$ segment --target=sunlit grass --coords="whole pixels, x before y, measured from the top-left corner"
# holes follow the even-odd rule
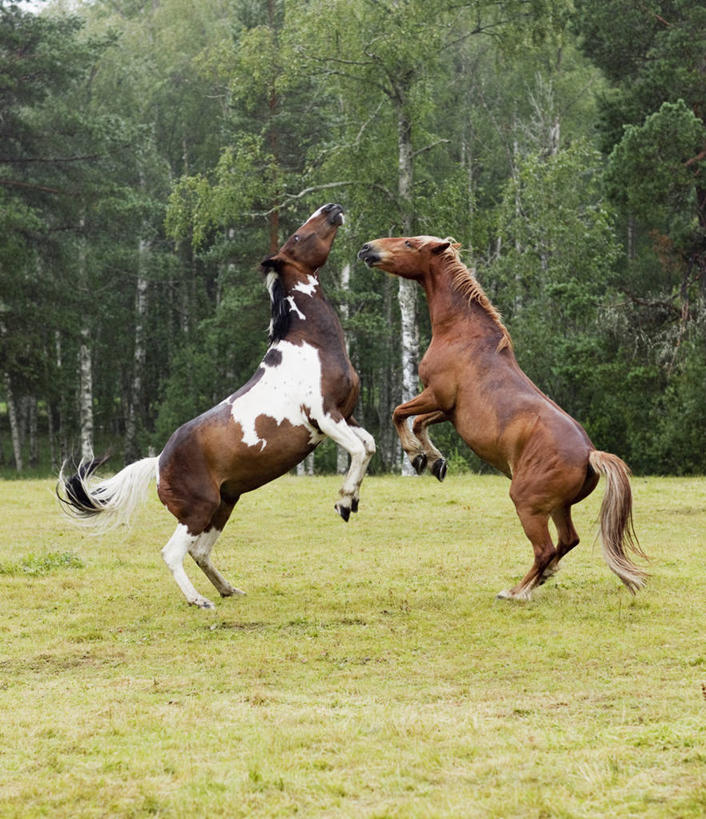
[[[706,811],[706,643],[704,639],[706,515],[706,479],[635,479],[636,524],[643,546],[653,556],[651,583],[633,600],[603,563],[593,535],[602,486],[574,515],[583,543],[566,558],[563,570],[526,604],[495,600],[495,593],[517,581],[532,560],[501,477],[451,476],[446,479],[367,478],[358,515],[345,525],[334,512],[338,478],[282,479],[241,500],[215,552],[215,563],[249,596],[221,601],[193,562],[186,568],[199,589],[218,602],[214,613],[189,608],[158,555],[175,523],[154,498],[133,528],[97,539],[72,529],[59,518],[49,481],[0,483],[0,714],[0,816],[282,816],[572,816],[702,816]]]

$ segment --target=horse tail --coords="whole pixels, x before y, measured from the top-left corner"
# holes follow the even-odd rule
[[[648,559],[640,545],[634,530],[632,511],[632,495],[630,483],[630,469],[618,456],[593,449],[589,456],[589,464],[606,479],[606,488],[600,511],[600,533],[604,557],[609,567],[633,594],[645,585],[648,575],[646,571],[632,562],[629,553]]]
[[[101,533],[121,524],[129,522],[139,504],[144,500],[150,483],[158,477],[158,457],[149,457],[132,463],[112,477],[99,481],[92,481],[91,477],[109,456],[95,459],[82,459],[75,474],[70,477],[64,476],[65,463],[62,467],[56,492],[66,515],[76,522],[94,529],[97,533]]]

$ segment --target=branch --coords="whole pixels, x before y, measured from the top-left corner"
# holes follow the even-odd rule
[[[443,138],[435,142],[425,146],[417,150],[412,153],[412,159],[425,152],[431,150],[435,147],[441,144],[449,143],[451,140]]]
[[[706,148],[698,154],[685,162],[685,167],[689,167],[689,166],[706,158]]]
[[[314,185],[304,189],[296,194],[285,193],[283,200],[280,205],[271,209],[267,214],[268,215],[277,210],[281,207],[285,207],[291,203],[311,193],[321,190],[347,186],[355,183],[348,181],[335,182],[323,183],[319,185]]]
[[[28,189],[57,194],[62,194],[62,191],[57,189],[35,184],[22,182],[21,181],[6,179],[0,179],[0,185],[19,187]]]
[[[354,185],[364,185],[368,188],[376,189],[384,193],[390,200],[394,201],[396,197],[389,189],[378,183],[371,183],[364,181],[337,181],[310,186],[295,194],[285,193],[281,202],[269,210],[263,212],[253,213],[249,214],[254,217],[268,216],[280,209],[287,207],[292,203],[311,193],[323,190]]]
[[[93,160],[101,158],[102,154],[67,157],[41,158],[17,158],[15,159],[0,157],[0,164],[18,164],[41,163],[60,163]]]

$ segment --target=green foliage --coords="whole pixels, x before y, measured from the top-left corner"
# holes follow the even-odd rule
[[[648,225],[655,226],[665,231],[677,245],[682,246],[693,241],[698,205],[695,188],[706,165],[706,160],[694,161],[706,141],[706,128],[681,99],[674,103],[665,102],[640,125],[626,125],[623,137],[613,150],[609,158],[608,183],[615,199]]]
[[[599,309],[621,252],[614,231],[614,216],[600,195],[600,156],[586,144],[577,143],[551,156],[529,155],[519,164],[516,175],[506,186],[502,203],[498,209],[497,234],[501,240],[501,253],[479,273],[506,318],[520,363],[541,388],[576,417],[587,420],[600,413],[601,392],[596,381],[596,368],[606,353],[600,338]]]
[[[8,372],[17,399],[21,445],[28,448],[30,402],[38,398],[40,429],[55,460],[76,449],[79,423],[76,352],[87,331],[92,352],[96,439],[120,442],[131,416],[138,430],[129,451],[162,445],[175,426],[209,407],[249,379],[264,348],[269,306],[256,267],[262,257],[326,200],[341,201],[348,215],[322,277],[326,292],[347,314],[344,323],[363,389],[356,415],[379,439],[374,469],[394,468],[398,452],[389,414],[400,398],[400,322],[395,282],[354,262],[362,241],[404,230],[457,237],[511,329],[518,358],[539,385],[584,423],[598,445],[619,452],[639,471],[704,471],[701,364],[704,341],[704,130],[703,35],[706,11],[689,0],[652,0],[642,8],[616,0],[506,0],[462,5],[448,0],[311,0],[303,5],[275,0],[162,0],[158,3],[98,0],[67,14],[58,0],[43,14],[28,14],[22,4],[0,2],[0,372]],[[443,451],[475,471],[483,468],[446,424],[432,431]],[[401,128],[412,160],[409,190],[400,185]],[[331,469],[336,453],[320,450],[316,469]],[[430,337],[423,299],[418,317],[423,345]],[[7,414],[0,414],[0,445],[9,440]],[[350,284],[341,288],[340,270],[351,264]]]

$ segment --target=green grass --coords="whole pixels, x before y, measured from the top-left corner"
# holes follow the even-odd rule
[[[0,482],[0,816],[193,816],[490,817],[703,816],[706,812],[706,645],[704,634],[706,603],[706,479],[635,479],[636,525],[644,547],[654,557],[649,587],[633,600],[603,563],[593,536],[602,487],[575,511],[582,544],[564,560],[562,571],[526,604],[494,599],[525,572],[532,559],[501,477],[449,476],[446,481],[373,477],[365,481],[360,513],[346,525],[333,513],[338,478],[282,479],[242,499],[215,552],[215,563],[249,596],[221,601],[192,561],[186,567],[199,589],[218,602],[213,613],[188,607],[158,554],[175,524],[153,498],[132,529],[97,539],[73,529],[59,517],[49,481]]]

